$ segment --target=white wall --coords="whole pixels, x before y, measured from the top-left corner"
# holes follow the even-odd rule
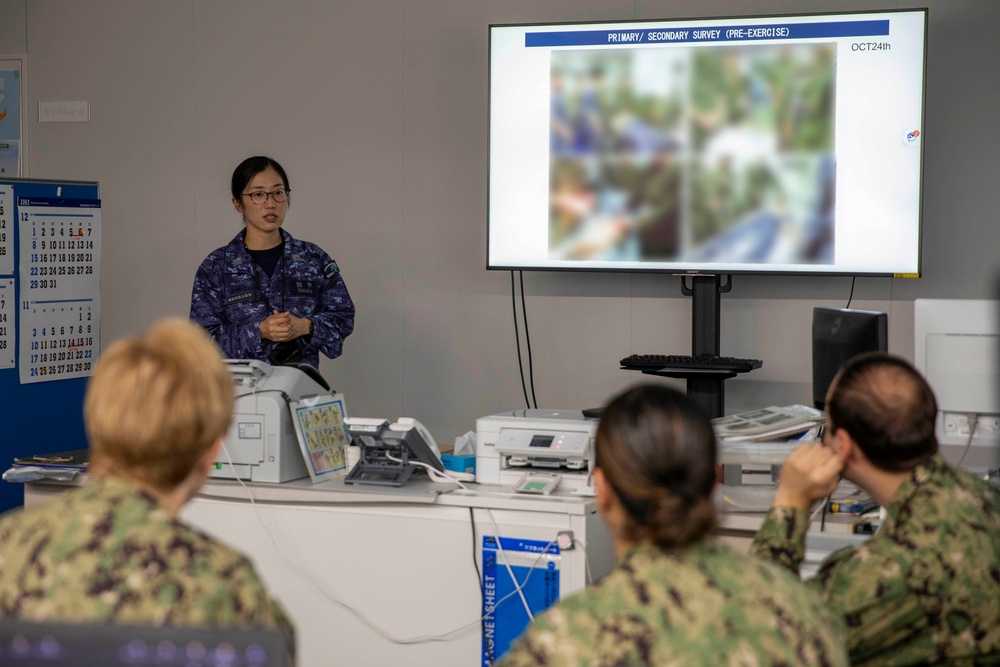
[[[890,312],[890,349],[912,357],[913,298],[990,298],[997,267],[1000,135],[994,130],[1000,101],[1000,10],[994,0],[930,0],[926,2],[827,2],[707,0],[509,0],[294,0],[282,3],[256,1],[0,0],[0,54],[27,52],[28,160],[31,177],[99,180],[103,199],[102,337],[105,344],[164,315],[187,315],[193,270],[210,250],[225,243],[241,226],[227,196],[230,171],[244,156],[270,153],[288,169],[295,200],[285,224],[291,233],[322,245],[338,261],[358,308],[357,325],[341,359],[322,362],[321,371],[346,395],[352,415],[418,417],[444,442],[473,427],[476,416],[523,406],[515,349],[508,273],[485,271],[487,81],[487,26],[491,23],[616,19],[930,6],[926,118],[923,271],[922,279],[858,278],[852,306]],[[690,307],[675,276],[531,273],[524,275],[538,402],[549,407],[592,407],[640,376],[618,370],[618,359],[632,352],[687,352],[690,348]],[[764,368],[726,384],[730,412],[769,403],[809,402],[811,308],[847,305],[850,278],[737,276],[722,304],[724,354],[764,359]],[[36,123],[38,101],[89,100],[91,123]]]

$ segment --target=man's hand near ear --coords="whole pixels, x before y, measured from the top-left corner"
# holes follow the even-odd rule
[[[772,503],[772,507],[789,507],[808,511],[815,502],[829,495],[837,487],[844,464],[840,457],[830,448],[816,443],[808,443],[800,446],[791,452],[782,466],[779,484]]]

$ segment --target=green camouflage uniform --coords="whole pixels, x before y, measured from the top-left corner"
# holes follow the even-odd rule
[[[823,607],[821,599],[784,570],[763,560],[737,552],[711,538],[687,548],[665,551],[648,544],[633,547],[602,582],[557,604],[536,619],[500,662],[501,667],[567,665],[746,665],[848,665],[842,637],[842,621]]]
[[[39,507],[11,513],[0,519],[0,617],[34,621],[85,622],[92,621],[124,624],[275,629],[284,631],[293,641],[292,625],[278,603],[270,599],[247,558],[171,517],[154,499],[123,480],[99,477],[86,486],[50,500]]]
[[[808,584],[822,592],[829,605],[846,617],[848,647],[853,664],[906,665],[945,662],[952,664],[980,664],[987,655],[991,664],[1000,664],[1000,490],[950,466],[937,454],[912,472],[896,491],[879,532],[863,546],[838,552],[824,562],[817,576]],[[772,509],[756,537],[752,552],[775,560],[796,572],[804,556],[804,542],[808,521],[807,512],[787,508]]]

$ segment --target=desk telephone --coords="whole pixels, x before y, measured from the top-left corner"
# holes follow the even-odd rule
[[[398,487],[406,483],[422,464],[444,473],[439,449],[432,435],[419,421],[411,418],[400,418],[391,424],[387,419],[346,418],[345,422],[352,436],[352,444],[360,448],[360,459],[343,481],[347,484],[356,483]]]

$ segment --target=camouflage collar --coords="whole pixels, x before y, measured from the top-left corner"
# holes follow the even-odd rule
[[[245,242],[246,228],[242,228],[237,234],[229,243],[229,247],[233,248],[243,253],[247,253],[245,246]],[[283,228],[279,229],[285,248],[287,249],[291,243],[295,243],[295,238]]]
[[[886,509],[887,516],[886,523],[894,523],[898,520],[901,508],[906,507],[921,487],[940,479],[952,469],[939,452],[935,454],[915,467],[897,489],[889,503]]]
[[[668,549],[664,549],[647,540],[636,543],[619,559],[618,565],[623,566],[634,559],[647,560],[653,560],[663,558],[668,558],[672,560],[684,560],[702,554],[714,552],[718,548],[720,543],[714,538],[709,536],[687,545]]]
[[[112,476],[91,476],[87,484],[84,488],[84,492],[91,497],[98,497],[113,504],[125,503],[140,498],[148,508],[148,513],[152,520],[171,520],[170,514],[166,511],[152,495],[135,485],[121,478]]]

